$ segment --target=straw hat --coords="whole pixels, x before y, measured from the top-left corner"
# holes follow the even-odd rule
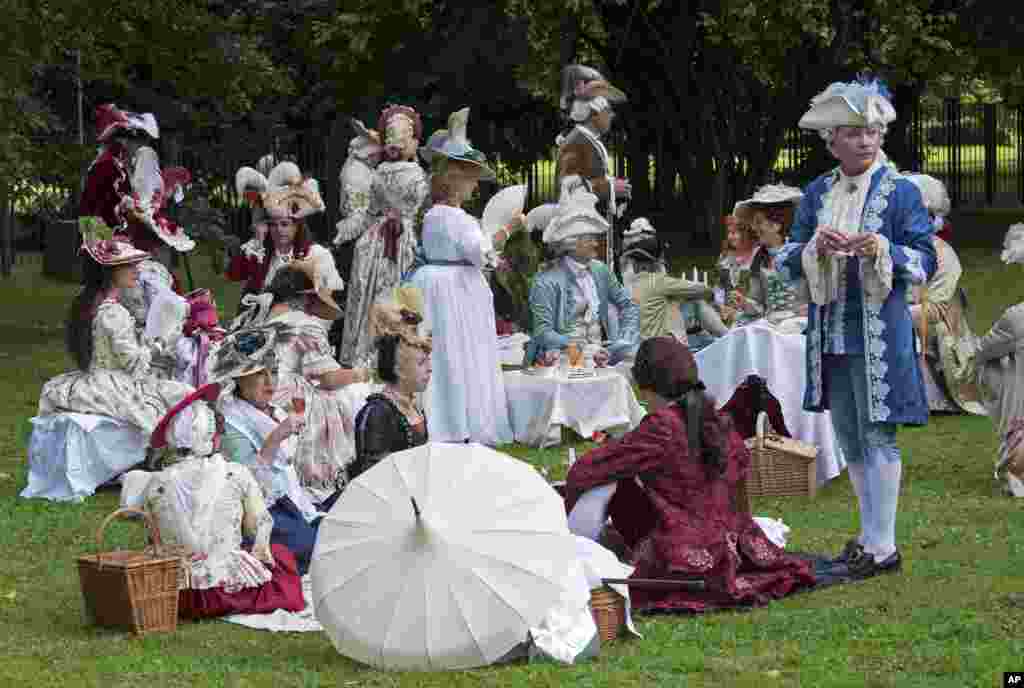
[[[294,162],[282,162],[272,169],[267,178],[266,190],[260,193],[260,202],[268,217],[275,219],[286,219],[299,220],[325,211],[326,207],[319,192],[319,185],[315,179],[303,177],[299,168]],[[250,183],[258,184],[260,180],[248,172]],[[236,186],[239,180],[236,172]]]
[[[755,210],[764,206],[797,205],[802,199],[804,195],[799,188],[783,185],[766,185],[757,189],[751,198],[737,202],[734,208],[733,215],[744,223],[750,224]]]

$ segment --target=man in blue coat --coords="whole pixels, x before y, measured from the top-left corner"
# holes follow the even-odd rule
[[[557,257],[549,268],[535,277],[529,296],[532,337],[527,346],[526,363],[531,364],[550,350],[562,350],[572,341],[601,346],[595,355],[595,362],[616,364],[634,356],[640,341],[640,311],[606,264],[596,259],[599,240],[607,231],[608,223],[596,210],[597,196],[582,188],[562,200],[555,216],[546,227],[543,238]],[[609,318],[609,304],[615,305],[619,314],[617,322]]]
[[[896,440],[897,425],[924,425],[928,420],[928,408],[906,295],[912,285],[926,283],[937,267],[932,239],[933,229],[918,188],[890,163],[880,148],[887,124],[897,117],[884,86],[876,82],[834,83],[812,101],[812,106],[799,122],[802,128],[819,131],[840,166],[808,184],[786,244],[777,260],[790,279],[804,279],[810,295],[806,353],[807,376],[804,409],[817,412],[830,411],[835,433],[846,459],[851,481],[859,501],[861,534],[848,542],[837,560],[846,562],[854,576],[866,577],[899,569],[902,560],[895,544],[895,524],[902,463]]]

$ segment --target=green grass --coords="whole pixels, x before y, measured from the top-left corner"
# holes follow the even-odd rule
[[[94,550],[94,531],[102,518],[117,506],[117,494],[105,491],[79,505],[19,500],[26,476],[25,441],[42,382],[69,367],[59,324],[75,286],[48,282],[39,276],[39,263],[22,264],[14,277],[1,283],[0,399],[0,553],[0,686],[214,686],[268,688],[335,686],[748,686],[854,686],[987,687],[1001,685],[1001,672],[1024,668],[1023,610],[1012,596],[1024,594],[1024,513],[1019,502],[996,495],[990,475],[997,442],[986,418],[935,417],[927,428],[900,431],[906,471],[897,534],[906,561],[903,574],[794,597],[748,613],[725,613],[696,618],[676,617],[640,618],[639,627],[645,638],[605,646],[599,658],[575,667],[522,664],[446,674],[391,674],[363,668],[338,655],[324,635],[273,635],[215,621],[181,624],[177,632],[143,639],[86,626],[82,614],[74,556]],[[982,334],[1006,306],[1024,300],[1023,268],[997,262],[998,228],[1018,218],[960,218],[957,233],[972,245],[962,253],[976,330]],[[826,486],[813,502],[798,498],[755,500],[755,513],[783,518],[792,528],[793,548],[834,553],[855,529],[854,501],[843,477]],[[233,312],[239,288],[211,278],[208,259],[192,261],[198,284],[214,284],[223,311]],[[564,449],[541,451],[516,446],[510,452],[561,477]],[[139,545],[143,539],[137,524],[117,523],[108,530],[108,546]]]

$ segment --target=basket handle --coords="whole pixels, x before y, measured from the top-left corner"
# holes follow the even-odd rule
[[[142,516],[146,523],[147,528],[153,538],[154,544],[154,553],[157,557],[162,556],[162,544],[159,529],[152,517],[147,511],[135,508],[122,508],[113,512],[106,517],[97,530],[95,537],[96,541],[97,549],[96,557],[98,566],[102,566],[101,553],[103,549],[103,535],[105,530],[112,521],[116,519],[127,519],[132,516]]]
[[[766,412],[760,411],[758,414],[756,421],[756,448],[763,451],[766,434],[766,427],[768,423],[768,416]]]

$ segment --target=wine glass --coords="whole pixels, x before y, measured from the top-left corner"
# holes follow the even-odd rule
[[[291,400],[292,408],[295,413],[299,415],[304,415],[306,408],[306,401],[303,395],[299,394],[295,394]]]

